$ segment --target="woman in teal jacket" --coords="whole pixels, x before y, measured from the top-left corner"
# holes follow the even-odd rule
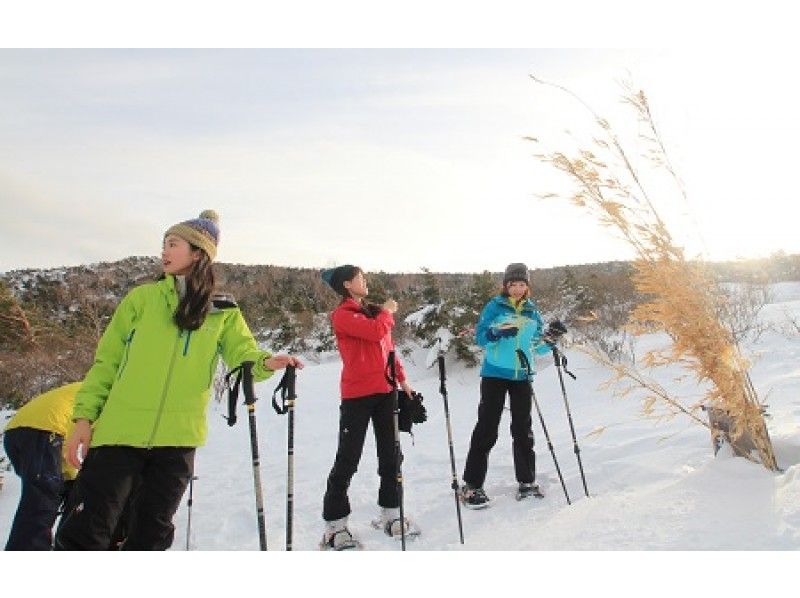
[[[478,420],[473,431],[463,476],[462,500],[468,508],[482,508],[489,505],[489,499],[483,488],[488,466],[488,456],[496,442],[506,394],[509,395],[515,474],[519,484],[518,499],[541,494],[535,483],[535,457],[531,415],[532,389],[517,352],[522,349],[530,364],[534,363],[532,353],[543,354],[550,352],[548,344],[543,341],[543,323],[537,307],[529,297],[529,274],[525,264],[513,263],[507,267],[504,275],[502,293],[489,301],[482,311],[476,330],[476,342],[485,349],[481,373],[481,396],[478,411]]]
[[[216,213],[207,209],[198,218],[178,223],[165,232],[162,254],[163,275],[158,281],[137,287],[128,293],[118,306],[97,347],[95,361],[76,396],[72,417],[76,425],[66,444],[67,460],[81,469],[74,491],[78,493],[77,507],[67,514],[56,536],[57,550],[104,550],[137,479],[141,481],[138,490],[136,516],[131,523],[124,550],[164,550],[171,545],[174,533],[172,519],[193,472],[195,448],[204,444],[206,437],[206,412],[210,387],[219,357],[231,368],[245,361],[254,361],[253,376],[259,382],[288,365],[303,367],[298,358],[260,351],[236,304],[230,298],[214,294],[215,280],[213,266],[219,234]]]

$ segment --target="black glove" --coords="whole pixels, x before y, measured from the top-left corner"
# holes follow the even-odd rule
[[[491,341],[496,341],[502,338],[513,337],[517,335],[518,331],[518,327],[512,326],[513,327],[497,328],[491,327],[487,332],[487,338]]]
[[[549,325],[543,336],[543,341],[551,345],[555,345],[558,341],[567,331],[566,326],[558,320],[554,320]]]
[[[417,424],[424,423],[427,419],[427,414],[426,409],[423,404],[423,398],[422,394],[415,392],[410,396],[404,391],[400,390],[398,393],[398,405],[399,409],[398,420],[398,426],[400,431],[410,433],[413,424]]]
[[[427,412],[425,407],[423,404],[423,395],[415,391],[412,395],[410,403],[411,408],[410,412],[411,420],[414,424],[420,424],[427,421]]]

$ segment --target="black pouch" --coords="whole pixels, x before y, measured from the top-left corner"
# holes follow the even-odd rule
[[[423,396],[419,393],[415,392],[409,396],[404,390],[398,390],[398,406],[399,410],[398,421],[399,430],[403,432],[411,433],[412,425],[422,423],[427,420],[427,413],[423,403]]]

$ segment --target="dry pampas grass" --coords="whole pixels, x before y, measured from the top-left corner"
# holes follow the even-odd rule
[[[538,158],[568,176],[576,189],[570,201],[594,215],[603,224],[616,230],[635,251],[635,286],[647,299],[630,312],[628,329],[636,334],[658,331],[667,332],[672,342],[668,350],[648,352],[640,364],[645,367],[679,364],[692,373],[698,384],[708,389],[703,396],[690,399],[675,397],[633,365],[615,363],[595,351],[593,355],[616,373],[611,382],[622,396],[635,390],[644,391],[643,413],[655,417],[670,417],[681,414],[702,425],[709,425],[698,415],[701,406],[723,416],[729,429],[723,430],[711,425],[713,435],[725,433],[738,454],[760,463],[772,471],[778,468],[763,416],[763,410],[748,374],[748,364],[739,351],[734,335],[724,322],[731,308],[700,260],[688,260],[673,238],[656,205],[645,167],[659,172],[671,180],[675,201],[687,202],[686,192],[669,159],[644,93],[627,85],[623,99],[635,112],[640,127],[636,144],[643,149],[635,157],[628,152],[612,126],[569,89],[533,78],[539,84],[556,87],[579,101],[592,115],[599,134],[590,142],[589,149],[579,147],[569,154],[556,151],[536,154]],[[663,198],[664,186],[657,186],[658,198]],[[754,450],[741,450],[740,446],[749,446]],[[528,137],[532,142],[541,143],[538,139]]]

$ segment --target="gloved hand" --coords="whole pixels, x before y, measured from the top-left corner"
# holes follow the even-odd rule
[[[487,332],[487,338],[491,341],[496,341],[503,338],[513,337],[517,335],[518,331],[518,327],[514,326],[510,326],[508,327],[499,328],[491,327]]]
[[[566,326],[558,320],[554,320],[549,325],[542,338],[543,341],[551,345],[556,344],[562,335],[563,336],[567,331]]]
[[[398,418],[398,429],[403,432],[411,433],[412,425],[424,423],[427,419],[427,412],[423,402],[423,398],[422,394],[415,392],[409,394],[404,390],[398,391],[398,405],[399,409]]]
[[[419,424],[424,423],[427,419],[427,412],[425,407],[423,404],[423,394],[415,392],[412,394],[410,402],[411,406],[410,414],[412,423]]]

